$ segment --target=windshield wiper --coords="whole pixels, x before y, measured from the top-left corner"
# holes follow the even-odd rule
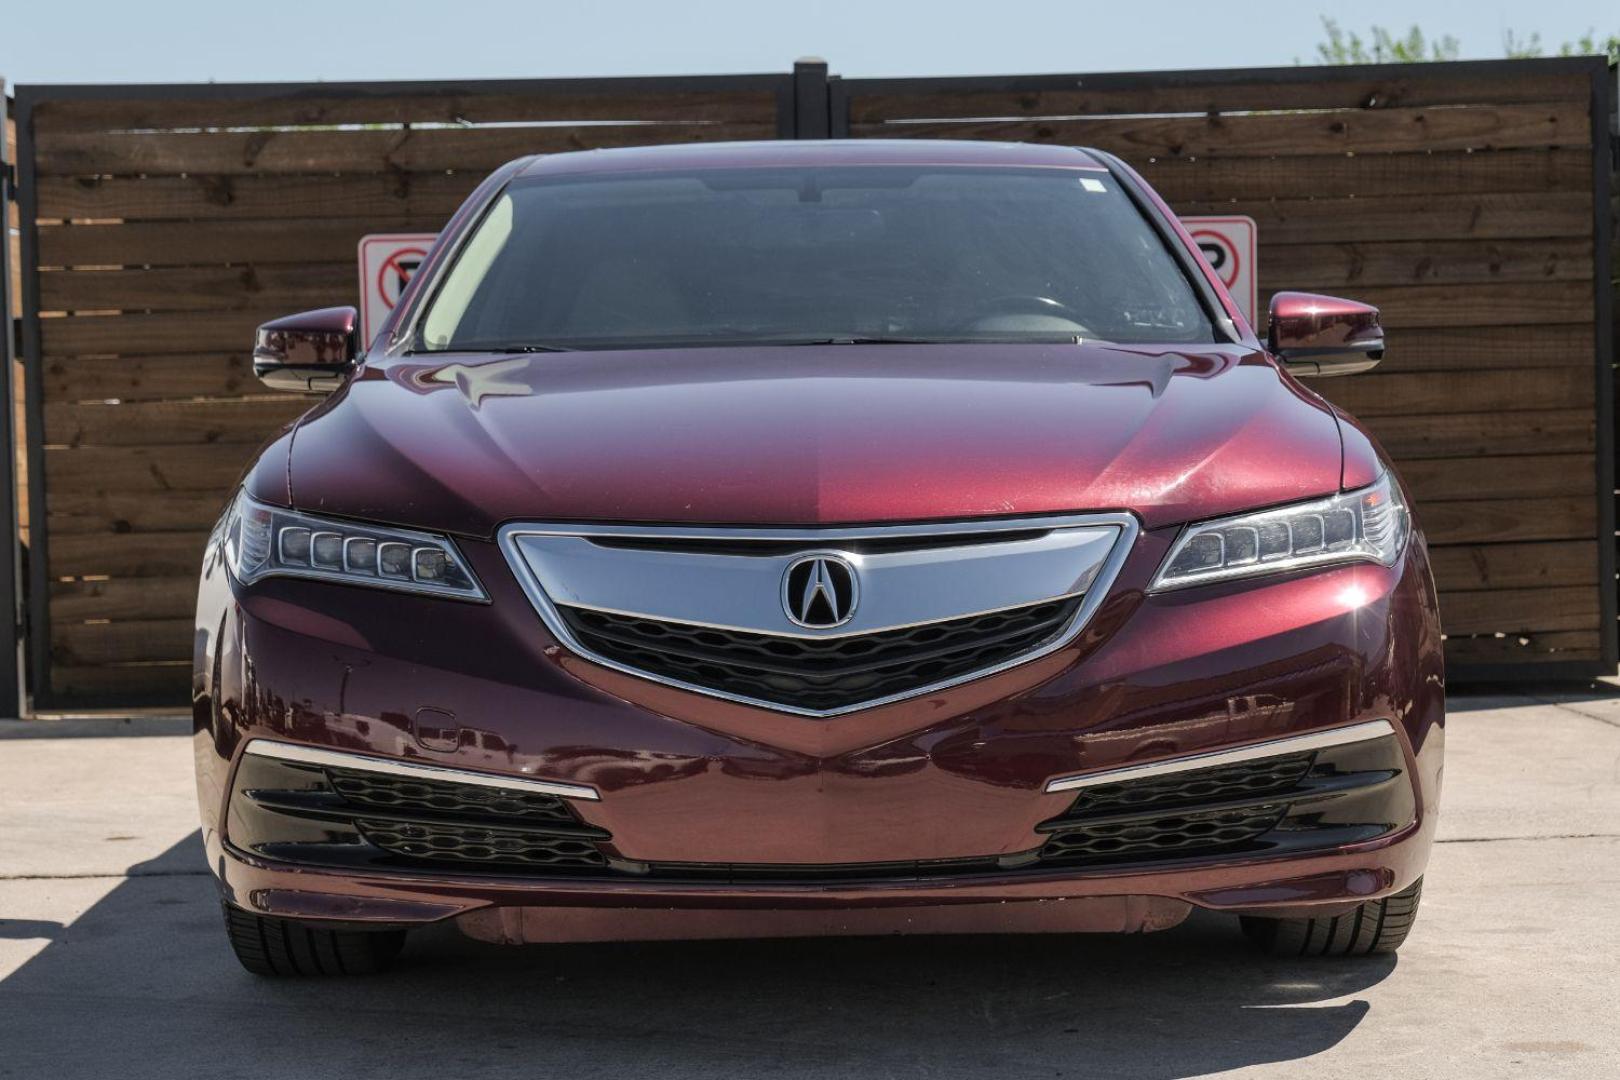
[[[466,353],[492,353],[507,354],[554,353],[578,351],[572,347],[539,343],[483,343],[473,342],[455,345],[441,349],[413,349],[407,351],[407,355]]]
[[[1040,337],[1004,338],[964,336],[907,337],[903,336],[844,336],[796,340],[786,343],[794,345],[886,345],[895,344],[918,345],[973,344],[1078,344],[1081,339],[1080,335],[1066,334],[1054,334]]]

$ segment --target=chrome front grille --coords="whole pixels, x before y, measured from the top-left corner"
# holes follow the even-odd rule
[[[741,697],[802,709],[834,710],[900,694],[965,674],[990,668],[1031,651],[1060,634],[1081,604],[1076,598],[915,627],[819,640],[721,630],[562,606],[558,610],[577,638],[595,653],[647,673]]]
[[[923,694],[1024,663],[1072,641],[1101,602],[1138,532],[1134,517],[1116,514],[910,526],[807,529],[514,525],[499,534],[503,551],[547,626],[565,647],[604,666],[696,692],[802,715],[829,716]]]

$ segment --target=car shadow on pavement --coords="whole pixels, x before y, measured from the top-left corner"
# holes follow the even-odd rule
[[[1393,973],[1392,956],[1345,962],[1282,961],[1259,956],[1246,945],[1232,919],[1198,914],[1176,930],[1143,936],[1086,935],[887,938],[502,947],[470,942],[447,926],[415,933],[391,974],[348,980],[259,980],[240,970],[228,949],[195,833],[123,880],[0,985],[0,1076],[35,1077],[345,1077],[688,1076],[1080,1076],[1176,1078],[1307,1058],[1338,1044],[1365,1018],[1370,1005],[1354,996]]]

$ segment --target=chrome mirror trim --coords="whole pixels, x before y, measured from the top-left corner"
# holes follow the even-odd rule
[[[1394,728],[1389,720],[1381,719],[1353,725],[1267,741],[1237,748],[1196,754],[1087,774],[1054,779],[1045,786],[1045,793],[1079,790],[1091,787],[1145,779],[1206,768],[1235,764],[1286,754],[1350,744],[1394,735]]]
[[[498,543],[509,564],[548,630],[564,648],[602,667],[694,693],[776,712],[822,719],[890,704],[993,675],[1052,653],[1074,641],[1101,604],[1140,533],[1136,518],[1126,512],[918,524],[816,528],[737,528],[690,526],[631,526],[514,523],[499,529]],[[783,563],[809,551],[838,551],[838,542],[863,539],[957,535],[981,536],[1003,532],[1097,529],[1106,527],[1116,533],[1108,550],[1064,595],[1083,597],[1066,628],[1047,644],[1002,663],[904,692],[829,710],[806,709],[733,694],[648,672],[595,653],[578,640],[558,610],[521,545],[525,537],[600,538],[804,542],[805,550],[780,559]],[[792,627],[782,614],[779,628],[752,631],[787,637],[827,638],[913,626],[1021,605],[1004,606],[879,626],[842,626],[830,631],[809,631]],[[765,594],[775,608],[780,606],[775,569]],[[650,617],[701,625],[697,620],[654,613]],[[648,612],[614,612],[631,616]]]
[[[1384,355],[1384,341],[1380,340],[1350,347],[1315,350],[1286,350],[1280,354],[1283,364],[1290,373],[1298,377],[1335,377],[1362,373],[1378,366]]]
[[[601,796],[593,786],[486,773],[426,763],[410,762],[362,754],[256,738],[244,747],[243,754],[269,758],[296,763],[372,772],[421,780],[447,782],[487,788],[541,794],[568,799],[599,801]]]

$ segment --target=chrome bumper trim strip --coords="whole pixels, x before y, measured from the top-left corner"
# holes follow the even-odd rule
[[[367,771],[427,781],[449,782],[488,788],[535,793],[570,799],[600,801],[600,794],[590,786],[478,772],[424,763],[407,762],[361,754],[261,739],[250,740],[242,753],[297,763]]]
[[[1273,740],[1230,749],[1209,752],[1093,773],[1055,779],[1046,784],[1045,793],[1069,791],[1251,761],[1269,757],[1350,744],[1393,735],[1395,729],[1389,720],[1381,719],[1343,727]]]

